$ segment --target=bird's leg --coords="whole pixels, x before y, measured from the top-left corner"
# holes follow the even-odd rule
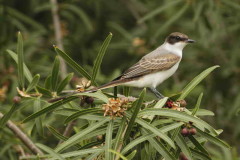
[[[156,88],[150,87],[149,86],[150,91],[155,94],[156,97],[160,99],[164,98],[164,96],[159,92],[158,92]]]

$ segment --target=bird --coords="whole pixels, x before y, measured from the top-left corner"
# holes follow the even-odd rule
[[[121,85],[123,86],[127,86],[141,88],[149,88],[156,96],[156,97],[160,99],[164,97],[161,93],[157,91],[156,87],[174,74],[178,68],[180,63],[182,59],[182,49],[188,44],[196,42],[191,39],[185,34],[178,32],[174,32],[167,36],[163,44],[151,52],[142,57],[139,61],[124,72],[118,77],[108,83],[98,87],[88,90],[83,91],[86,92],[95,92],[95,91],[113,87]]]

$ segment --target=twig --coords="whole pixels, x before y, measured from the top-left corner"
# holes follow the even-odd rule
[[[77,121],[75,120],[73,121],[69,123],[68,123],[67,127],[66,127],[64,132],[63,135],[63,136],[68,137],[70,136],[73,130],[73,128],[76,124]],[[61,139],[59,142],[59,144],[63,142]]]
[[[58,13],[58,7],[57,0],[50,0],[50,1],[52,8],[51,10],[52,12],[53,23],[54,25],[55,39],[58,47],[62,50],[64,50],[63,44],[62,41],[62,34],[61,30],[60,19]],[[60,67],[61,71],[61,76],[62,78],[66,75],[67,71],[66,65],[65,61],[61,58],[60,59],[60,63],[61,63]]]
[[[9,119],[7,123],[6,124],[6,125],[14,134],[15,135],[25,144],[25,146],[35,154],[43,155],[43,153],[32,141],[24,132],[23,134],[23,131],[18,127],[10,120]],[[0,118],[4,117],[3,116],[3,115],[0,111]]]

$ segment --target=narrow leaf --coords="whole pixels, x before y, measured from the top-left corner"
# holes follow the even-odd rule
[[[194,123],[194,125],[203,130],[204,130],[204,128],[208,129],[211,132],[216,135],[218,135],[217,131],[214,128],[204,121],[198,118],[188,114],[184,112],[180,112],[175,110],[165,109],[160,109],[148,108],[150,109],[145,109],[139,112],[138,116],[147,115],[157,115],[165,117],[169,117],[174,118],[174,119],[183,121],[188,123],[190,121]]]
[[[205,70],[193,79],[183,90],[181,96],[177,99],[180,100],[181,100],[185,98],[202,80],[214,70],[220,66],[217,65],[212,67],[211,67]]]
[[[18,107],[18,105],[17,104],[13,104],[10,110],[8,110],[10,111],[6,113],[0,120],[0,128],[4,127],[4,126],[11,117],[14,112],[15,112]]]
[[[208,133],[202,131],[198,129],[197,128],[197,133],[201,136],[213,143],[221,147],[228,148],[230,148],[230,146],[225,142],[216,137],[215,137]]]
[[[77,112],[71,115],[65,119],[64,123],[69,123],[69,122],[74,120],[83,115],[91,114],[96,113],[102,112],[102,109],[98,108],[91,108],[89,109],[84,109]]]
[[[131,133],[132,128],[137,117],[138,113],[139,112],[143,102],[143,99],[146,93],[146,88],[144,88],[140,94],[139,98],[135,104],[137,105],[134,106],[135,108],[131,117],[130,121],[129,121],[127,129],[125,134],[124,141],[128,140],[128,139],[130,135],[130,131]]]
[[[62,92],[62,91],[67,85],[71,80],[74,74],[75,73],[70,73],[66,76],[67,77],[63,79],[59,85],[57,89],[57,92],[58,94]]]
[[[31,73],[25,64],[22,66],[24,67],[23,71],[24,69],[24,74],[26,78],[28,81],[29,82],[31,82],[33,78]],[[16,63],[17,65],[18,63],[18,55],[12,51],[10,50],[6,50]]]
[[[123,143],[124,134],[123,136],[124,132],[125,128],[126,130],[126,116],[124,116],[121,121],[117,134],[115,139],[114,150],[117,151],[120,144]]]
[[[39,86],[36,86],[36,87],[38,91],[39,92],[46,96],[51,97],[52,97],[52,95],[50,91],[46,89]]]
[[[152,132],[156,135],[158,136],[169,144],[169,145],[175,149],[176,147],[174,143],[167,135],[160,131],[160,130],[149,123],[139,118],[136,118],[136,122],[146,129],[150,130]]]
[[[193,160],[193,158],[190,150],[181,134],[180,133],[176,136],[175,140],[177,144],[181,150],[187,158],[189,160]]]
[[[193,143],[195,147],[205,154],[208,155],[209,154],[205,148],[201,145],[202,144],[197,141],[199,140],[196,140],[194,136],[190,135],[188,135],[189,140]]]
[[[23,63],[24,65],[23,49],[23,41],[22,36],[20,32],[18,32],[18,41],[17,48],[18,64],[18,77],[19,85],[21,88],[22,90],[25,86],[25,81]]]
[[[79,65],[71,58],[64,52],[58,48],[56,47],[55,46],[55,51],[68,63],[71,67],[81,75],[88,79],[92,79],[90,75]]]
[[[51,85],[51,80],[52,82],[51,77],[53,76],[49,75],[45,80],[44,85],[47,90],[51,90],[52,86]]]
[[[47,146],[43,145],[44,144],[39,144],[37,143],[36,145],[43,150],[48,153],[54,158],[58,159],[59,160],[65,160],[65,158],[61,155],[57,153],[52,149]]]
[[[36,118],[35,121],[36,128],[39,135],[43,137],[44,135],[44,131],[42,121],[42,116],[40,116]],[[41,103],[40,98],[37,98],[34,102],[34,112],[39,112],[37,111],[41,110]]]
[[[113,126],[113,122],[115,121],[111,120],[110,121],[107,128],[106,132],[105,147],[105,158],[106,160],[110,160],[112,159],[112,155],[111,152],[108,151],[112,149],[112,140]]]
[[[23,120],[23,123],[28,122],[28,121],[38,117],[55,109],[58,107],[59,107],[65,104],[78,98],[80,98],[75,96],[71,96],[65,99],[52,104],[53,105],[48,105],[50,106],[46,107],[39,111],[33,114],[32,114]]]
[[[152,138],[156,136],[153,132],[152,134],[147,134],[139,137],[133,140],[125,146],[125,147],[122,151],[121,153],[124,155],[126,153],[131,149],[137,145],[149,139],[150,138]],[[176,123],[168,125],[167,125],[159,129],[161,132],[165,133],[176,128],[180,127],[183,123]]]
[[[79,139],[80,139],[86,135],[91,132],[105,123],[110,120],[109,118],[105,118],[105,119],[99,122],[93,124],[86,128],[80,132],[76,134],[71,137],[66,141],[59,145],[55,150],[57,152],[59,152],[78,143]]]
[[[58,78],[59,68],[60,62],[58,56],[56,56],[53,66],[52,71],[51,78],[51,82],[52,90],[55,91],[58,83]]]
[[[114,150],[110,149],[109,148],[108,152],[111,152],[115,154],[121,158],[121,159],[126,160],[130,160],[128,159],[120,153]],[[108,160],[110,159],[105,157],[106,160]]]
[[[57,131],[57,130],[50,126],[47,126],[48,130],[57,138],[60,140],[65,141],[69,138],[67,137],[66,137]],[[78,144],[75,144],[75,147],[79,149],[82,147]]]
[[[208,155],[201,152],[197,150],[190,148],[191,152],[192,152],[193,156],[200,160],[211,160],[213,159],[208,156]]]
[[[104,41],[101,47],[95,60],[95,62],[93,67],[92,80],[91,78],[92,82],[95,82],[95,79],[99,71],[103,58],[106,52],[106,50],[110,42],[112,37],[112,33],[110,33]]]
[[[193,111],[192,112],[193,117],[198,111],[202,100],[203,94],[204,93],[201,93],[198,98],[197,102]]]
[[[32,90],[34,88],[35,88],[39,81],[40,77],[39,73],[38,75],[37,73],[33,78],[29,85],[28,86],[26,90],[26,92],[28,92]]]

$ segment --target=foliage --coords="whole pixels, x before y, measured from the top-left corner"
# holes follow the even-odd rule
[[[31,153],[17,137],[4,126],[8,119],[14,121],[37,145],[43,151],[45,156],[55,159],[74,157],[91,159],[105,157],[111,159],[118,157],[129,159],[152,159],[156,157],[170,159],[176,159],[182,151],[190,159],[237,159],[238,155],[235,148],[229,150],[227,144],[218,138],[218,135],[233,146],[239,147],[239,139],[240,127],[235,125],[239,118],[236,114],[239,109],[239,52],[239,14],[240,4],[238,0],[200,1],[193,0],[159,1],[155,0],[149,1],[122,0],[118,1],[59,1],[59,12],[63,37],[64,51],[57,46],[53,48],[55,41],[53,34],[55,29],[52,24],[51,7],[49,1],[34,0],[24,3],[14,0],[0,2],[0,79],[0,111],[5,115],[0,122],[2,127],[0,130],[1,144],[0,156],[4,159],[17,159],[18,146],[20,145],[26,153]],[[83,76],[92,81],[93,85],[102,84],[116,77],[120,72],[136,62],[139,58],[159,45],[164,41],[164,37],[175,30],[185,33],[198,42],[186,48],[183,60],[175,77],[165,82],[159,88],[164,94],[174,100],[178,99],[186,99],[188,103],[187,109],[183,112],[163,108],[164,101],[155,102],[147,107],[141,104],[153,99],[152,95],[136,89],[130,90],[119,88],[117,92],[137,96],[138,100],[130,103],[125,117],[111,120],[108,116],[104,117],[101,106],[107,103],[111,89],[104,92],[77,94],[71,96],[61,101],[49,103],[48,100],[64,95],[64,89],[75,89],[75,85],[79,82],[78,77]],[[197,135],[184,137],[180,133],[181,127],[189,122],[193,122],[193,126],[197,128]],[[61,56],[68,65],[70,73],[62,77],[59,62]],[[22,99],[21,104],[12,104],[13,97],[17,95],[16,86],[20,89],[26,97]],[[62,135],[67,124],[75,123],[72,133],[68,136]],[[199,84],[216,66],[205,70],[208,66],[220,65],[221,69],[216,71]],[[87,97],[95,97],[93,104],[78,104]],[[225,131],[217,130],[213,128],[221,128]],[[201,70],[205,71],[198,75]]]

